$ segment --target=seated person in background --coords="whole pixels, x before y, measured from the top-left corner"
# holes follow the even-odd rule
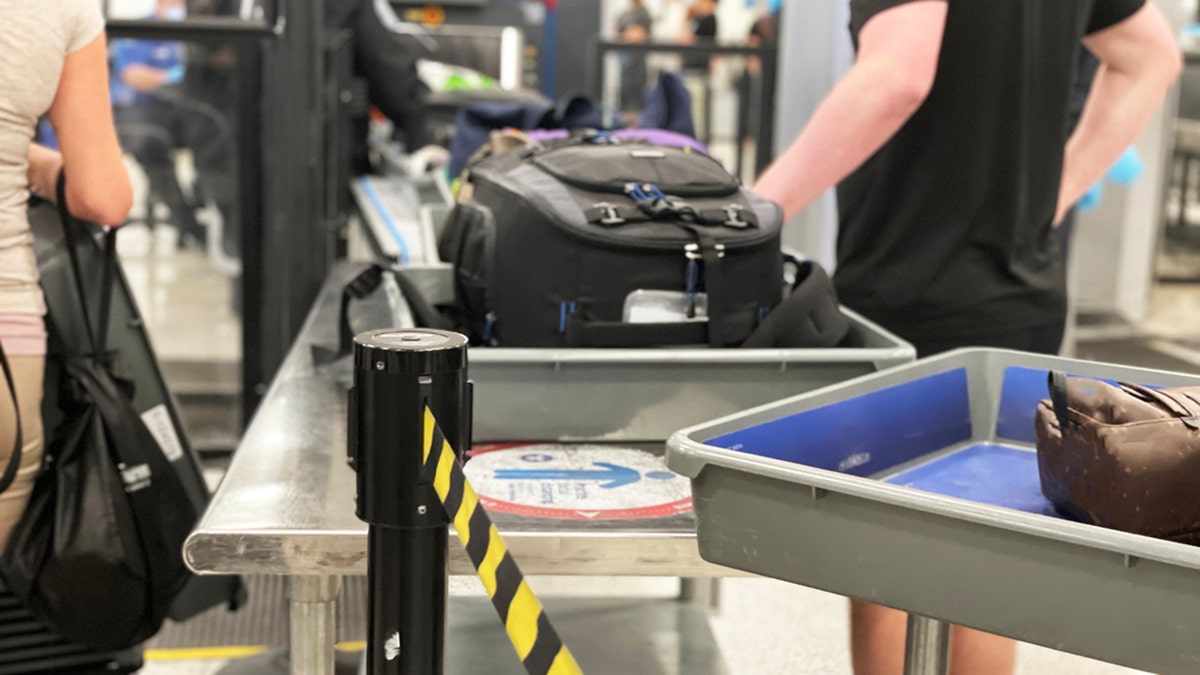
[[[115,40],[111,49],[112,71],[111,92],[114,108],[114,117],[123,146],[142,166],[147,176],[150,192],[167,205],[179,230],[179,244],[202,241],[204,230],[195,218],[196,201],[186,198],[176,176],[173,152],[182,148],[191,148],[198,177],[203,181],[210,174],[227,172],[230,155],[228,122],[213,108],[184,96],[178,91],[186,70],[184,44],[172,41],[136,40]],[[187,16],[183,0],[157,0],[154,18],[162,20],[179,20]]]

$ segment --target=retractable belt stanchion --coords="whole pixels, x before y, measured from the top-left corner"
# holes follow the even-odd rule
[[[357,473],[357,515],[369,525],[367,675],[439,675],[443,672],[448,588],[448,518],[431,483],[422,475],[425,407],[433,411],[450,446],[460,450],[469,446],[471,390],[467,378],[467,339],[456,333],[425,329],[375,330],[356,336],[354,350],[354,388],[351,392],[348,424],[350,461]]]

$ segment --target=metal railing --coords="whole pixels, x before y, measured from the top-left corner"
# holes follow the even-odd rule
[[[683,45],[671,43],[632,43],[597,41],[590,46],[590,62],[593,66],[586,83],[586,91],[597,100],[602,100],[605,89],[605,68],[608,55],[617,53],[646,56],[653,54],[692,56],[757,58],[761,64],[761,87],[757,99],[757,107],[752,100],[748,111],[758,110],[760,122],[755,131],[755,174],[761,173],[774,157],[775,98],[777,85],[777,50],[774,46],[756,47],[713,44],[699,45]],[[741,105],[735,117],[737,153],[735,174],[741,176],[744,162],[744,155],[741,140],[749,135],[749,115],[743,115]],[[711,139],[712,87],[705,87],[705,127],[699,135],[706,142]]]

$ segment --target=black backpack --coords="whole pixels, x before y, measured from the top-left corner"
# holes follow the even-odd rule
[[[454,264],[458,323],[475,343],[512,347],[641,347],[695,344],[729,348],[741,344],[782,299],[781,211],[777,205],[748,191],[716,159],[689,149],[619,141],[601,133],[533,146],[482,159],[467,170],[464,182],[471,196],[451,212],[438,246],[443,260]],[[677,299],[685,319],[653,322],[628,322],[628,304],[646,291]]]

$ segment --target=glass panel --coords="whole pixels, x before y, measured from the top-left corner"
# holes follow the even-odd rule
[[[240,368],[241,360],[240,277],[241,188],[236,151],[239,67],[235,49],[222,44],[115,38],[110,43],[111,91],[116,125],[135,191],[135,206],[119,237],[122,264],[134,292],[170,388],[176,392],[192,444],[200,449],[230,449],[240,431]],[[176,0],[165,0],[159,6],[175,4]]]

